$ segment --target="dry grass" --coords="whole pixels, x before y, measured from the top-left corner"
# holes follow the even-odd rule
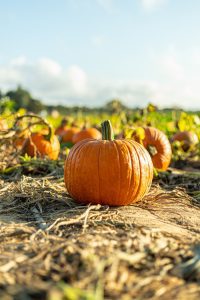
[[[70,198],[65,189],[63,181],[62,167],[53,165],[53,172],[50,167],[46,176],[34,177],[34,167],[25,167],[27,175],[23,176],[21,166],[11,174],[2,176],[0,183],[0,299],[43,299],[56,300],[67,299],[71,300],[82,299],[174,299],[200,299],[200,268],[199,264],[200,252],[198,247],[200,235],[199,185],[200,179],[199,172],[189,174],[182,172],[163,173],[157,178],[150,192],[143,201],[135,205],[118,208],[111,208],[104,206],[84,206],[78,205]],[[45,170],[44,162],[41,169]]]

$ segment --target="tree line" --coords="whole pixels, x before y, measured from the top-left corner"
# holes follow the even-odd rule
[[[72,106],[72,107],[61,105],[46,105],[40,100],[36,99],[32,96],[30,92],[20,86],[18,86],[15,90],[11,90],[5,93],[0,92],[0,112],[4,111],[6,107],[11,111],[16,111],[20,109],[20,108],[24,108],[28,111],[34,113],[39,113],[44,110],[50,113],[54,110],[56,110],[61,114],[77,112],[79,111],[86,112],[104,112],[117,113],[123,110],[128,110],[128,107],[125,106],[120,99],[113,99],[107,102],[104,106],[95,108],[91,108],[86,106]]]

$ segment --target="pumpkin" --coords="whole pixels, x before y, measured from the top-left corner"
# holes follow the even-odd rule
[[[73,142],[73,136],[80,131],[78,127],[72,127],[68,129],[63,133],[61,141],[64,142]]]
[[[184,151],[188,151],[189,150],[191,146],[195,146],[199,141],[198,137],[194,132],[190,131],[179,131],[181,132],[177,132],[172,138],[172,142],[176,141],[180,141],[182,144],[182,148]]]
[[[13,143],[14,147],[18,148],[22,148],[26,141],[30,133],[31,132],[27,129],[25,130],[21,130],[23,131],[17,130],[15,135],[13,139]]]
[[[132,140],[113,140],[112,127],[109,121],[105,121],[102,125],[102,140],[92,139],[86,139],[79,142],[72,147],[65,162],[64,175],[65,185],[70,196],[78,202],[87,204],[87,203],[117,206],[127,205],[133,203],[142,199],[149,189],[153,178],[153,167],[150,155],[144,147],[138,143]]]
[[[72,143],[75,144],[80,141],[84,140],[85,139],[91,138],[94,139],[101,139],[102,137],[101,133],[100,132],[100,131],[95,128],[86,128],[82,130],[75,134],[72,139]]]
[[[139,142],[143,144],[143,146],[147,149],[151,156],[154,167],[162,171],[165,171],[168,167],[171,161],[172,153],[171,146],[169,141],[166,135],[161,131],[156,128],[152,127],[145,127],[143,128],[144,132],[144,136],[141,140],[136,136],[133,135],[132,138]]]
[[[30,128],[23,131],[23,129],[20,133],[20,131],[16,133],[16,135],[14,141],[14,146],[17,148],[22,148],[25,144],[25,143],[29,137],[31,133]],[[50,130],[46,128],[42,128],[40,131],[40,134],[43,135],[48,135],[49,131]]]
[[[24,148],[24,153],[26,153],[30,156],[33,157],[37,155],[38,155],[42,157],[48,156],[47,157],[53,160],[56,160],[58,157],[60,149],[60,144],[58,139],[56,135],[52,134],[51,136],[49,135],[44,135],[40,133],[32,133],[30,137],[27,140],[26,144]]]
[[[56,127],[55,134],[57,135],[61,137],[62,137],[69,128],[68,126],[61,126],[57,128]]]
[[[27,139],[27,137],[23,136],[19,136],[21,137],[18,137],[13,141],[14,147],[18,148],[22,148]]]
[[[62,137],[69,128],[68,125],[69,121],[68,120],[64,118],[61,123],[59,127],[57,129],[56,127],[55,134],[57,135],[61,137]]]

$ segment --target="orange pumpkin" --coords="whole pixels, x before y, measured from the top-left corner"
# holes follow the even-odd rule
[[[87,128],[85,129],[84,129],[75,134],[72,139],[72,141],[75,145],[78,142],[88,138],[91,139],[91,138],[94,139],[101,139],[102,137],[102,136],[100,132],[100,131],[95,128]]]
[[[177,141],[183,142],[182,143],[182,147],[184,151],[188,151],[191,146],[194,146],[199,143],[199,141],[198,137],[194,132],[190,131],[179,131],[181,132],[177,132],[172,138],[172,142]]]
[[[55,134],[61,137],[64,135],[69,128],[68,126],[62,126],[58,127],[55,131]]]
[[[109,121],[105,121],[102,125],[102,130],[103,140],[91,139],[86,139],[79,142],[71,149],[65,163],[64,177],[66,188],[72,198],[81,203],[89,203],[116,206],[127,205],[133,203],[142,199],[149,189],[153,178],[153,167],[150,155],[143,146],[132,140],[113,140],[112,128]]]
[[[68,126],[69,122],[67,118],[63,118],[59,127],[55,130],[55,134],[61,137],[62,137],[69,128]]]
[[[72,127],[70,128],[63,133],[61,141],[64,142],[72,142],[73,140],[73,136],[79,132],[80,131],[78,127]]]
[[[14,135],[13,143],[14,147],[18,148],[22,148],[26,141],[30,133],[30,132],[28,129],[24,131],[23,130],[21,131],[18,130],[16,133],[15,137]]]
[[[58,139],[56,135],[52,135],[50,139],[48,135],[44,135],[40,133],[32,133],[30,137],[28,138],[27,143],[25,147],[24,152],[28,154],[29,156],[33,157],[37,155],[41,156],[42,157],[46,156],[51,159],[55,161],[58,157],[60,149],[60,144]]]
[[[14,147],[18,148],[22,148],[27,139],[26,137],[22,136],[23,137],[16,138],[13,143],[14,145]]]
[[[151,156],[154,167],[160,170],[165,171],[168,167],[171,161],[172,153],[171,146],[169,141],[166,135],[161,131],[153,127],[144,127],[144,137],[141,142],[143,145],[149,152]],[[132,138],[137,141],[139,142],[138,137],[132,137]]]

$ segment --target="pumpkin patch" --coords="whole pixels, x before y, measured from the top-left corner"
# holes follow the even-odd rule
[[[200,300],[200,33],[200,0],[39,0],[1,0],[0,5],[0,300]]]
[[[167,290],[166,299],[171,299],[171,293],[185,286],[184,295],[189,291],[190,284],[193,293],[199,279],[198,267],[198,250],[191,250],[192,241],[198,244],[198,229],[200,225],[199,201],[200,137],[200,120],[197,115],[160,111],[152,105],[141,110],[118,110],[119,103],[115,101],[113,109],[109,104],[109,112],[98,111],[82,112],[66,113],[70,122],[62,124],[64,116],[53,113],[45,118],[31,113],[19,112],[5,119],[7,129],[0,130],[0,205],[1,233],[0,278],[2,288],[14,299],[46,299],[103,299],[102,286],[105,290],[105,299],[122,299],[125,293],[125,299],[146,299],[149,295],[158,300],[162,297],[163,291]],[[90,293],[90,287],[94,288],[94,292]],[[76,288],[81,285],[85,290]],[[69,282],[75,285],[70,287]]]

